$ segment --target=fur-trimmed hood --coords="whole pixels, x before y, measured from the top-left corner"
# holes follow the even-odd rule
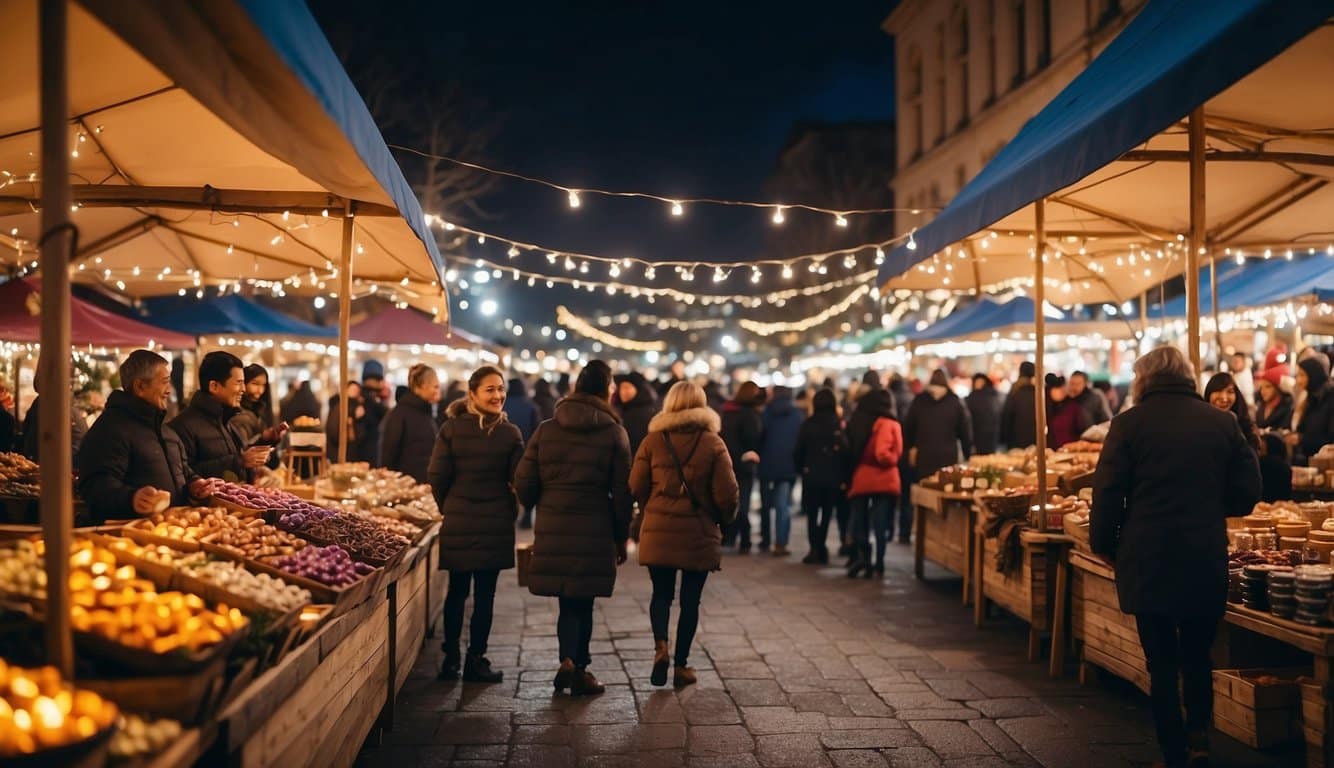
[[[706,407],[670,412],[662,412],[653,417],[649,424],[649,432],[697,431],[720,432],[721,426],[720,418],[714,410]]]

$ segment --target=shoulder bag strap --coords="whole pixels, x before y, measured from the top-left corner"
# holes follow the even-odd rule
[[[669,433],[661,432],[663,439],[672,458],[679,478],[693,508],[697,513],[702,512],[703,508],[696,496],[693,490],[689,485],[684,474],[682,463],[671,440]]]

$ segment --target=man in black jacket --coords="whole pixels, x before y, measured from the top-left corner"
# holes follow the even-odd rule
[[[87,503],[94,522],[151,514],[164,500],[173,505],[185,504],[191,499],[205,498],[212,493],[212,482],[196,474],[185,461],[184,449],[176,433],[164,423],[166,406],[171,387],[169,367],[165,358],[146,350],[135,350],[121,366],[119,373],[122,389],[111,393],[103,414],[87,433],[87,438],[77,460],[80,493]]]
[[[185,462],[203,476],[241,482],[252,480],[256,469],[264,465],[271,450],[277,428],[266,430],[256,445],[246,448],[246,440],[230,426],[231,419],[237,414],[245,386],[242,360],[229,353],[215,350],[204,357],[199,367],[199,388],[192,397],[189,404],[168,426],[179,436],[185,451]]]
[[[1006,448],[1026,448],[1036,444],[1036,392],[1034,387],[1035,365],[1031,362],[1025,361],[1020,364],[1019,376],[1006,399],[1001,414],[999,443]]]

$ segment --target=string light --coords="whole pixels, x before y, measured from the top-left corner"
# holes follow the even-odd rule
[[[908,238],[906,246],[908,250],[913,251],[917,250],[917,244],[914,238],[915,229],[909,232]]]
[[[837,214],[835,220],[835,225],[842,228],[846,228],[848,225],[848,221],[845,216],[841,214]]]
[[[846,312],[851,306],[871,293],[871,286],[864,284],[854,289],[847,297],[817,314],[798,320],[773,323],[764,323],[746,319],[739,320],[739,325],[744,329],[761,336],[766,336],[788,332],[804,332]]]
[[[783,224],[785,220],[784,211],[782,206],[775,206],[773,215],[772,216],[772,221],[775,225],[779,225]]]
[[[568,204],[570,208],[575,209],[579,208],[581,204],[580,197],[578,191],[572,189],[568,191]]]
[[[610,347],[627,351],[642,352],[664,352],[667,348],[665,343],[661,340],[643,341],[625,338],[608,333],[588,323],[568,310],[564,305],[559,305],[556,311],[556,322],[574,332]]]
[[[681,202],[677,201],[673,201],[671,207],[671,214],[675,217],[680,217],[684,215],[684,208]]]

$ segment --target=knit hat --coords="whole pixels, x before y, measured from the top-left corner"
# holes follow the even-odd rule
[[[1268,381],[1276,388],[1281,389],[1282,385],[1282,380],[1287,374],[1287,364],[1280,365],[1268,368],[1258,377],[1262,380]]]
[[[1282,373],[1285,375],[1289,372],[1289,361],[1287,353],[1288,351],[1286,344],[1278,342],[1268,350],[1265,357],[1264,368],[1266,372],[1276,368],[1281,368]]]
[[[375,360],[369,360],[364,364],[361,378],[363,381],[370,380],[384,380],[384,368],[382,364]]]
[[[583,368],[576,381],[575,388],[579,392],[596,396],[605,399],[608,395],[613,379],[611,369],[603,360],[592,360]]]
[[[1023,377],[1034,378],[1036,370],[1034,362],[1024,361],[1019,365],[1019,376]]]

